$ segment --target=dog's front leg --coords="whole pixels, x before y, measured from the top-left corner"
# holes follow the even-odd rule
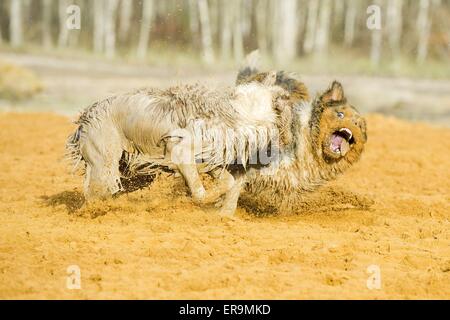
[[[203,203],[206,196],[206,191],[201,181],[195,161],[195,151],[192,136],[188,131],[181,129],[172,132],[165,136],[161,140],[165,146],[165,155],[166,159],[173,163],[184,178],[194,201],[198,203]]]
[[[228,193],[232,189],[235,184],[235,178],[227,170],[223,170],[219,168],[209,173],[214,178],[217,184],[212,188],[206,191],[200,179],[198,172],[197,167],[189,164],[179,164],[178,169],[183,176],[191,192],[193,198],[195,202],[203,204],[210,204],[218,201],[223,195]]]
[[[189,132],[181,130],[177,130],[163,137],[161,141],[164,142],[165,148],[165,156],[170,162],[174,164],[183,177],[189,189],[194,202],[201,204],[207,204],[215,202],[224,194],[228,192],[235,184],[234,178],[228,171],[221,168],[217,168],[210,172],[211,176],[220,183],[212,190],[206,191],[200,178],[197,165],[195,162],[195,148],[192,137]]]
[[[201,204],[205,203],[207,193],[201,181],[197,168],[196,164],[179,164],[178,169],[184,178],[189,189],[194,202]]]

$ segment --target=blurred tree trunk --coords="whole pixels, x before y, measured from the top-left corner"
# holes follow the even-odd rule
[[[152,21],[154,14],[154,4],[153,0],[144,0],[143,5],[142,18],[140,32],[138,45],[137,50],[137,55],[139,59],[144,59],[147,54],[148,50],[149,39]]]
[[[58,5],[59,19],[59,25],[58,46],[61,47],[66,47],[68,43],[69,37],[69,31],[66,24],[67,14],[67,8],[69,5],[69,1],[67,0],[57,0],[59,1]]]
[[[233,19],[233,53],[235,61],[240,61],[243,59],[244,53],[243,41],[241,13],[241,0],[237,0],[235,1],[229,1],[232,3]]]
[[[372,66],[376,68],[377,67],[379,66],[381,58],[382,42],[382,27],[381,29],[382,21],[379,27],[381,28],[376,28],[371,30],[371,45],[370,58]],[[374,3],[376,6],[381,7],[382,4],[382,0],[376,0]],[[381,11],[380,13],[380,18],[381,16]]]
[[[214,59],[214,55],[212,45],[211,29],[208,4],[206,0],[198,0],[198,4],[200,23],[201,27],[202,49],[203,53],[202,54],[203,59],[207,64],[211,64]]]
[[[211,34],[212,42],[214,45],[214,39],[217,39],[220,29],[219,20],[219,13],[220,15],[219,6],[219,1],[217,0],[210,0],[208,3],[210,4],[210,8],[209,13],[210,11],[210,15]]]
[[[247,37],[250,35],[252,24],[252,19],[253,1],[251,0],[244,0],[241,7],[241,25],[243,36],[243,37]]]
[[[329,34],[331,15],[331,0],[322,0],[321,2],[319,16],[319,24],[318,24],[316,37],[314,49],[317,54],[322,55],[327,53],[329,42]]]
[[[3,33],[2,29],[3,31],[3,26],[2,24],[3,22],[0,18],[0,44],[4,43],[3,42],[3,36],[2,31]],[[4,12],[4,8],[5,4],[2,2],[0,2],[0,12]]]
[[[341,34],[340,32],[342,27],[345,15],[344,13],[345,5],[345,0],[334,0],[333,3],[334,8],[333,9],[333,31],[334,29],[336,34]]]
[[[108,0],[105,11],[105,51],[107,58],[113,58],[116,53],[116,16],[119,0]]]
[[[52,47],[52,37],[51,32],[52,28],[51,24],[52,14],[52,0],[42,0],[42,26],[43,24],[42,31],[42,38],[43,44],[46,49],[48,49]]]
[[[389,0],[388,4],[387,13],[387,19],[388,39],[390,48],[392,51],[394,58],[398,57],[400,46],[402,30],[402,12],[403,0]]]
[[[430,0],[420,0],[419,13],[417,21],[418,35],[417,56],[416,58],[418,63],[423,63],[427,57],[428,51],[428,46],[429,36],[431,28],[431,21],[429,15]]]
[[[104,30],[105,32],[104,25],[104,0],[96,0],[92,1],[94,8],[93,7],[94,23],[94,27],[93,42],[94,52],[99,53],[103,52],[104,48]]]
[[[189,0],[189,24],[191,35],[195,35],[198,34],[199,30],[199,25],[198,10],[196,0]],[[226,6],[228,5],[224,4],[222,4]]]
[[[70,30],[69,43],[70,46],[74,47],[78,46],[81,30],[82,29],[78,30],[74,29],[75,30]],[[80,8],[80,15],[82,11],[83,13],[85,2],[84,4],[84,0],[77,0],[73,1],[73,0],[71,4],[78,5]],[[88,4],[85,5],[88,6]],[[81,29],[81,24],[80,27]]]
[[[258,45],[260,52],[264,53],[267,52],[268,47],[268,43],[267,39],[268,35],[267,29],[268,21],[268,17],[267,13],[268,9],[268,0],[257,0],[256,7],[256,12],[255,14],[256,18],[257,40]]]
[[[228,0],[222,0],[220,4],[221,6],[221,11],[222,15],[221,20],[221,58],[225,60],[229,60],[231,55],[231,51],[232,29],[232,16],[231,7]]]
[[[269,33],[271,37],[271,41],[270,46],[271,44],[271,54],[273,58],[278,45],[278,28],[279,20],[278,9],[279,11],[278,4],[279,6],[278,0],[270,0],[269,7],[269,11],[271,16],[270,23],[267,24],[271,27],[270,28]]]
[[[10,7],[10,42],[13,47],[18,47],[23,44],[23,40],[22,17],[22,0],[11,0]]]
[[[352,0],[347,0],[347,6],[345,16],[344,38],[344,43],[347,47],[351,47],[353,44],[354,39],[355,35],[355,27],[356,23],[357,7],[358,3],[356,1]]]
[[[306,28],[305,41],[304,39],[303,49],[305,53],[309,53],[313,51],[316,35],[317,18],[318,14],[319,2],[318,0],[309,0],[308,7],[307,23]]]
[[[275,59],[279,64],[280,62],[289,63],[296,56],[297,32],[298,28],[297,21],[297,0],[285,0],[281,1],[277,1],[276,9],[273,13],[277,20],[272,24],[276,29],[274,35],[274,55]]]
[[[298,21],[297,26],[298,24],[297,31],[297,51],[303,52],[303,44],[305,36],[306,27],[307,21],[307,0],[299,0],[297,7],[297,13],[296,13]]]
[[[133,11],[133,0],[121,0],[120,13],[119,37],[120,41],[124,41],[127,39],[131,24],[131,20]]]

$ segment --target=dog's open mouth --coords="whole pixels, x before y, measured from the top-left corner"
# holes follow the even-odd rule
[[[341,128],[333,133],[331,136],[330,141],[330,147],[331,151],[337,155],[345,156],[350,149],[350,147],[354,142],[353,134],[351,130],[347,128]]]

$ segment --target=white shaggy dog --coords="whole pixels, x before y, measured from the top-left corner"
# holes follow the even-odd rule
[[[276,150],[278,135],[276,124],[276,114],[272,105],[279,99],[284,99],[289,93],[274,84],[277,73],[271,73],[265,82],[243,84],[227,90],[211,90],[199,85],[174,87],[165,90],[153,89],[142,89],[132,93],[112,97],[94,104],[86,109],[79,118],[77,131],[67,139],[67,150],[76,167],[84,162],[85,172],[84,193],[87,201],[97,198],[106,198],[122,190],[121,179],[125,173],[120,171],[120,161],[125,159],[127,175],[148,175],[162,169],[177,171],[184,177],[194,200],[200,203],[212,202],[225,193],[221,214],[230,215],[234,213],[245,175],[242,170],[229,171],[230,165],[238,164],[241,169],[264,159],[260,152],[270,149]],[[209,172],[215,177],[223,180],[222,187],[207,194],[199,177],[199,172]]]

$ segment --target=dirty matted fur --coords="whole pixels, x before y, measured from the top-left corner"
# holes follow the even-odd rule
[[[82,113],[77,122],[79,128],[68,138],[66,146],[70,157],[76,166],[85,165],[85,180],[84,191],[86,199],[105,198],[123,190],[121,178],[136,175],[150,175],[162,169],[180,172],[185,179],[194,199],[200,202],[206,202],[210,200],[198,176],[198,172],[209,172],[216,177],[224,179],[226,187],[209,197],[214,199],[230,190],[239,189],[244,181],[240,169],[233,175],[224,169],[233,164],[245,169],[256,160],[258,152],[277,145],[276,115],[273,108],[273,101],[280,95],[284,95],[285,91],[279,87],[264,83],[249,83],[225,90],[211,90],[199,85],[173,87],[165,90],[155,89],[143,89],[127,94],[112,97],[94,104]],[[225,196],[223,211],[227,215],[234,211],[239,193],[234,191],[229,197]],[[121,165],[121,161],[125,161],[125,166]]]
[[[366,123],[355,107],[348,103],[341,84],[335,80],[326,91],[318,95],[312,101],[306,87],[298,78],[297,74],[277,71],[275,84],[289,92],[289,102],[274,106],[277,113],[277,126],[280,131],[281,153],[279,158],[268,166],[259,170],[250,170],[247,176],[246,190],[258,201],[265,202],[265,207],[285,212],[295,211],[295,205],[305,192],[313,191],[328,181],[332,180],[342,173],[360,158],[367,140]],[[257,50],[247,56],[246,63],[239,72],[236,80],[237,84],[265,81],[268,73],[259,71],[257,66],[259,58]]]

